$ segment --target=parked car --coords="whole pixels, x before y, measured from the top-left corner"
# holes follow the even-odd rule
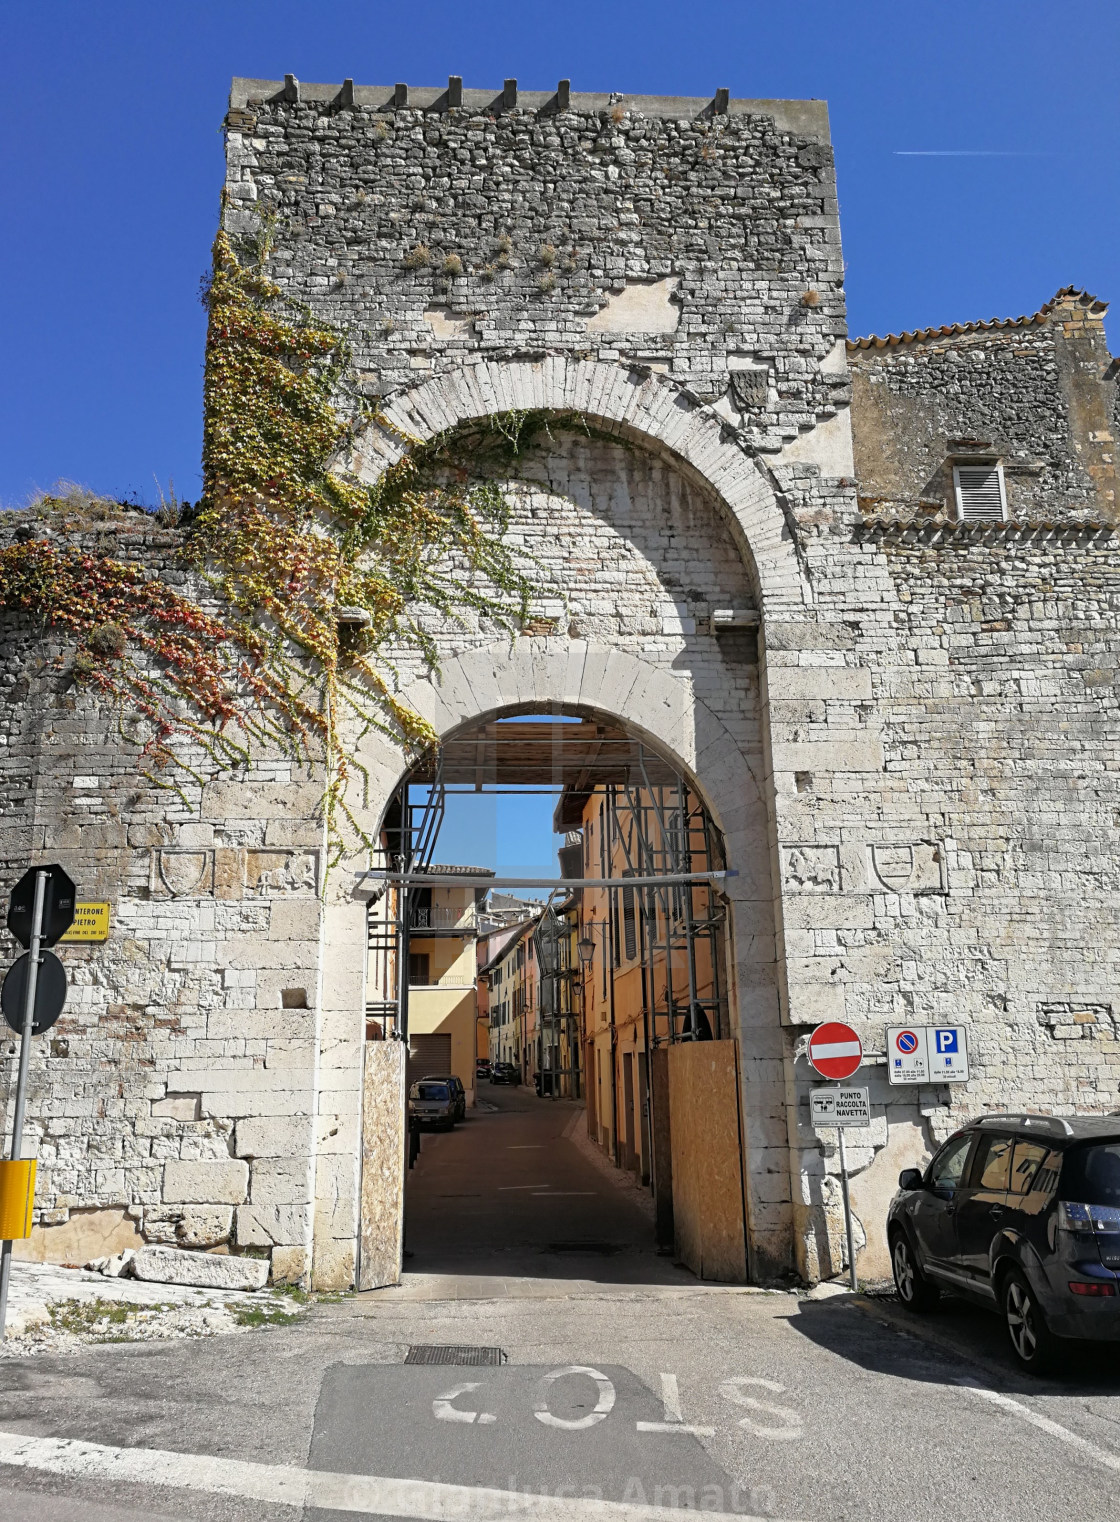
[[[421,1126],[427,1125],[440,1129],[450,1130],[454,1127],[457,1116],[457,1105],[449,1084],[445,1080],[425,1078],[413,1084],[409,1090],[408,1107],[409,1118]]]
[[[466,1096],[464,1086],[458,1076],[445,1074],[426,1075],[422,1081],[432,1081],[446,1084],[449,1088],[454,1102],[455,1120],[464,1120],[466,1115]]]
[[[1065,1340],[1120,1342],[1120,1116],[1074,1118],[996,1113],[982,1118],[952,1135],[924,1170],[904,1169],[888,1213],[887,1227],[896,1287],[902,1304],[914,1311],[931,1310],[943,1289],[958,1293],[1000,1312],[1016,1359],[1023,1368],[1040,1373],[1060,1360]]]
[[[516,1085],[520,1083],[520,1071],[513,1063],[500,1061],[493,1063],[489,1081],[493,1084],[501,1084]]]
[[[489,1080],[491,1073],[491,1062],[489,1058],[478,1058],[476,1062],[476,1083],[484,1079]]]

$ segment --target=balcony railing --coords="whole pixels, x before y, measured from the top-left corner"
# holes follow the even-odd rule
[[[409,918],[410,931],[414,933],[458,932],[474,935],[477,931],[477,916],[474,904],[465,906],[414,906]]]

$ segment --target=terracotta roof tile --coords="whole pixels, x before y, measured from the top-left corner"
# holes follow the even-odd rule
[[[873,335],[847,341],[848,351],[886,348],[941,337],[949,337],[986,331],[1015,329],[1044,324],[1049,318],[1055,307],[1062,303],[1090,306],[1095,314],[1103,314],[1108,305],[1075,286],[1067,286],[1062,289],[1036,313],[1013,318],[958,323],[888,335],[884,337]]]

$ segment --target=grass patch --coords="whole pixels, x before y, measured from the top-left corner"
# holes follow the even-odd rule
[[[290,1325],[299,1318],[300,1313],[299,1309],[289,1310],[282,1304],[265,1302],[258,1304],[236,1304],[229,1307],[230,1313],[237,1324],[243,1327],[258,1328]]]
[[[135,1325],[134,1318],[143,1313],[151,1313],[175,1308],[169,1304],[142,1304],[98,1298],[90,1301],[69,1300],[53,1303],[48,1307],[52,1329],[66,1332],[94,1341],[131,1341],[127,1329],[130,1325]]]

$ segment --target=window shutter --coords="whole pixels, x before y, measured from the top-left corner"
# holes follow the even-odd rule
[[[998,464],[959,465],[954,471],[958,510],[958,521],[1003,522],[1006,516],[1002,469]]]

